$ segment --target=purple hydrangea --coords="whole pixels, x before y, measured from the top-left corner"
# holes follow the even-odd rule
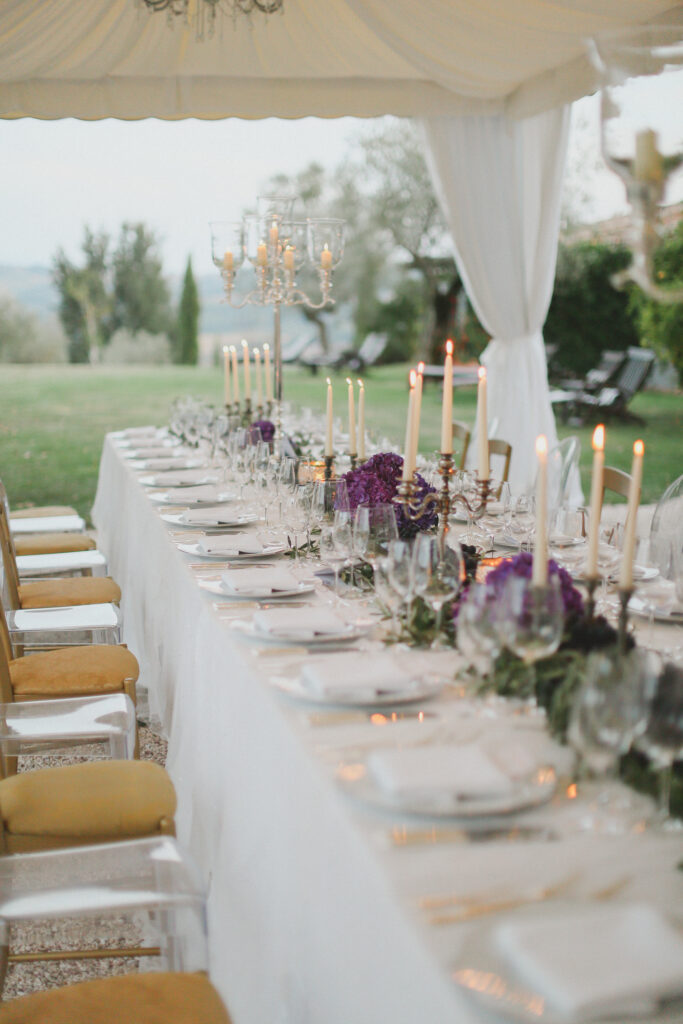
[[[402,477],[403,457],[393,453],[381,453],[372,457],[359,467],[345,474],[342,479],[346,480],[350,506],[352,510],[361,505],[370,506],[393,503]],[[399,504],[395,507],[399,535],[404,539],[412,537],[418,532],[427,530],[437,522],[437,514],[434,506],[417,521],[408,520]],[[435,492],[421,476],[417,474],[418,491],[416,496],[421,500],[429,492]]]
[[[503,561],[486,576],[486,585],[498,599],[508,578],[512,576],[529,579],[532,577],[533,557],[530,552],[522,552],[511,558]],[[564,611],[566,618],[583,615],[584,605],[582,596],[573,583],[571,575],[566,570],[551,559],[548,563],[548,573],[550,577],[555,576],[559,578]]]
[[[251,427],[260,429],[263,441],[268,442],[273,440],[275,433],[275,426],[271,421],[265,420],[262,420],[253,422]]]

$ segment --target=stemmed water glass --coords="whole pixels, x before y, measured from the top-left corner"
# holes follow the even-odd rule
[[[683,821],[671,817],[670,805],[673,762],[683,757],[683,669],[669,662],[664,668],[658,680],[651,704],[646,728],[638,742],[638,747],[643,749],[658,770],[658,822],[664,831],[683,831]]]
[[[336,478],[331,480],[318,480],[313,483],[311,497],[311,512],[312,522],[319,527],[326,523],[331,524],[334,520],[335,510],[349,511],[348,491],[346,481],[342,478]]]
[[[471,583],[464,598],[459,603],[456,634],[458,648],[478,675],[482,677],[489,672],[493,663],[502,650],[503,642],[500,617],[501,609],[490,589],[483,583]]]
[[[500,614],[501,633],[505,645],[528,666],[531,685],[535,684],[535,663],[539,660],[548,657],[557,650],[562,638],[564,622],[564,612],[560,581],[557,575],[549,575],[546,586],[538,587],[527,577],[510,576],[504,584],[501,597]]]
[[[461,583],[464,560],[459,546],[445,545],[442,537],[431,534],[418,534],[413,543],[413,567],[414,591],[428,603],[436,617],[435,637],[430,648],[437,650],[445,646],[438,640],[442,625],[442,615],[444,606],[455,598]]]
[[[405,540],[394,540],[388,544],[386,560],[389,580],[395,591],[400,596],[401,602],[406,607],[406,622],[410,625],[415,594],[414,587],[414,577],[412,565],[412,542]]]
[[[352,525],[349,511],[337,510],[334,516],[333,522],[323,525],[321,533],[320,544],[321,559],[332,566],[334,573],[334,592],[339,597],[339,572],[341,567],[350,560],[353,548],[352,543]]]
[[[590,774],[603,777],[606,781],[598,794],[596,802],[584,817],[584,827],[597,831],[620,832],[627,828],[638,810],[631,795],[624,789],[613,785],[617,778],[619,759],[646,730],[658,674],[659,660],[652,652],[636,649],[626,654],[618,654],[613,651],[595,652],[587,660],[584,681],[576,696],[572,710],[568,734],[569,741],[579,755],[582,766]]]
[[[400,637],[400,624],[398,618],[398,613],[403,603],[403,598],[392,583],[390,572],[391,561],[389,555],[377,560],[374,569],[374,575],[375,595],[380,604],[391,615],[391,635],[395,638]]]
[[[534,498],[526,495],[519,495],[511,499],[509,526],[509,531],[518,544],[520,553],[526,546],[528,550],[535,523]]]
[[[355,512],[353,526],[353,539],[355,552],[374,567],[378,559],[387,555],[390,542],[398,540],[398,531],[394,506],[390,504],[371,506],[359,506]]]

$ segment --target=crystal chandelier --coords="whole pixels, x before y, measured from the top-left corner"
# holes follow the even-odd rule
[[[282,9],[284,0],[141,0],[151,13],[166,12],[168,23],[172,27],[175,17],[182,17],[186,25],[195,24],[197,39],[204,39],[208,33],[209,38],[214,35],[217,15],[229,15],[235,21],[239,14],[250,16],[255,10],[267,15],[272,14]]]

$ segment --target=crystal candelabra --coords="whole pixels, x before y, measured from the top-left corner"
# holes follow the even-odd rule
[[[612,279],[618,288],[633,280],[648,295],[660,303],[679,303],[683,301],[683,288],[666,287],[664,275],[656,272],[653,255],[660,240],[658,225],[661,204],[665,202],[667,183],[678,174],[683,163],[683,122],[679,114],[683,92],[683,25],[662,23],[636,26],[604,33],[592,40],[590,54],[601,83],[601,149],[607,165],[623,182],[632,212],[630,247],[633,254],[633,263]]]
[[[245,216],[240,223],[216,222],[211,224],[213,261],[220,271],[223,280],[226,302],[237,310],[248,305],[272,306],[274,313],[273,346],[274,395],[267,398],[275,410],[275,440],[280,441],[282,437],[281,415],[282,387],[281,310],[283,306],[300,306],[315,311],[334,304],[332,296],[332,273],[343,257],[345,221],[327,218],[299,220],[293,218],[294,197],[269,195],[258,197],[258,214]],[[321,298],[317,302],[297,286],[296,274],[307,263],[317,271]],[[256,279],[255,287],[240,298],[235,295],[235,281],[238,270],[246,262],[252,266]]]
[[[429,492],[420,499],[417,495],[419,487],[414,476],[409,480],[404,480],[400,483],[394,501],[402,507],[405,517],[414,522],[430,511],[436,511],[439,516],[439,531],[442,539],[448,531],[448,516],[460,505],[466,508],[472,518],[478,518],[485,513],[488,501],[492,494],[492,482],[489,478],[476,480],[476,496],[470,501],[461,493],[450,494],[450,479],[454,471],[452,453],[441,453],[438,469],[442,482],[440,490]]]

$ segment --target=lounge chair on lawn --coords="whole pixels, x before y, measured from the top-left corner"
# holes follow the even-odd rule
[[[631,412],[627,408],[634,395],[643,388],[651,372],[655,362],[655,353],[647,349],[632,347],[627,350],[627,357],[612,386],[602,387],[596,395],[584,390],[576,394],[569,414],[579,417],[582,422],[586,419],[601,420],[616,417],[643,425],[644,420]]]

